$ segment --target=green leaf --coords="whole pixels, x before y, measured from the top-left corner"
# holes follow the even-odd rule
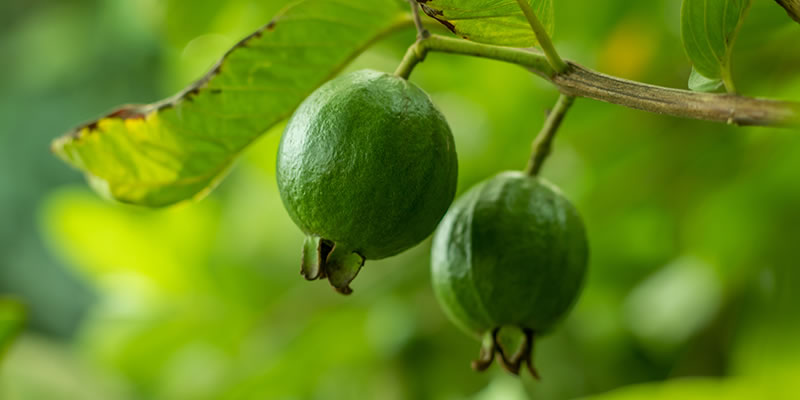
[[[685,50],[696,71],[704,77],[714,80],[722,80],[729,91],[734,91],[730,68],[731,53],[734,42],[743,21],[752,3],[752,0],[684,0],[682,4],[681,19],[681,34]]]
[[[715,92],[723,87],[723,81],[720,79],[709,79],[697,72],[697,70],[693,67],[691,71],[690,77],[688,81],[688,86],[690,90],[701,92]]]
[[[425,14],[435,19],[454,33],[466,39],[483,43],[508,46],[523,47],[538,46],[538,42],[524,14],[515,0],[417,0]],[[553,0],[529,0],[537,16],[549,35],[553,35],[554,25]]]
[[[269,23],[234,46],[207,75],[172,98],[148,105],[125,106],[96,121],[84,125],[53,142],[52,149],[59,157],[88,174],[93,187],[122,202],[154,207],[165,206],[188,199],[201,197],[210,191],[221,178],[241,151],[269,128],[289,115],[307,95],[338,72],[361,51],[380,38],[409,24],[407,4],[394,0],[378,0],[367,3],[355,0],[301,0],[284,9]]]
[[[21,331],[23,326],[25,314],[23,306],[15,301],[4,299],[0,299],[0,360],[6,351],[10,346],[12,342]]]

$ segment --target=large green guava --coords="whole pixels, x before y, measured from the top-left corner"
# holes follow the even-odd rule
[[[472,365],[479,371],[489,366],[496,353],[502,364],[513,373],[518,373],[523,362],[537,376],[531,362],[532,343],[534,335],[546,332],[567,312],[579,294],[587,267],[588,247],[584,226],[576,210],[557,188],[543,179],[529,176],[519,172],[504,172],[473,187],[455,202],[443,220],[434,238],[432,253],[432,274],[434,290],[446,313],[453,322],[471,335],[483,340],[480,359]],[[497,336],[502,329],[519,332],[521,344],[513,355],[502,344]]]
[[[337,78],[321,86],[304,101],[289,121],[281,140],[277,160],[277,179],[281,197],[290,216],[306,235],[301,272],[309,280],[327,278],[340,293],[351,293],[349,285],[367,259],[380,259],[397,254],[417,244],[433,232],[454,198],[457,181],[457,158],[452,134],[446,121],[425,92],[405,79],[385,73],[369,70],[360,70]]]

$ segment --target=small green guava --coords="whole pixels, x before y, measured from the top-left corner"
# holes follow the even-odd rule
[[[526,175],[520,172],[504,172],[473,187],[455,202],[443,220],[434,238],[432,253],[432,271],[433,285],[437,298],[452,321],[465,331],[483,341],[480,357],[472,366],[481,371],[489,366],[497,353],[500,363],[515,375],[525,363],[533,375],[538,377],[531,361],[534,336],[546,332],[567,313],[579,294],[587,267],[588,245],[582,220],[576,210],[557,188],[543,179]],[[503,332],[517,332],[517,351],[511,353],[501,338]]]
[[[348,294],[352,291],[349,286],[367,259],[380,259],[397,254],[417,244],[433,232],[454,198],[457,181],[457,159],[453,137],[448,124],[425,92],[405,79],[385,73],[369,70],[360,70],[337,78],[321,86],[302,103],[289,121],[281,140],[277,160],[277,181],[282,200],[290,216],[306,235],[301,272],[309,280],[327,278],[337,291]]]

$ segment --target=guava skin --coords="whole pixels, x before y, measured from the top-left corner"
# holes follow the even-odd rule
[[[494,335],[504,326],[514,326],[532,335],[547,332],[567,313],[579,295],[587,268],[588,246],[584,225],[577,211],[556,187],[543,179],[526,175],[520,172],[504,172],[473,187],[455,202],[443,220],[434,237],[432,252],[432,281],[436,295],[450,319],[467,333],[478,338]]]
[[[306,246],[319,253],[317,262],[324,266],[329,259],[356,253],[363,259],[380,259],[397,254],[419,243],[433,232],[454,198],[457,181],[457,159],[453,137],[448,124],[425,92],[402,78],[378,71],[360,70],[337,78],[321,86],[303,102],[289,121],[282,138],[277,156],[277,181],[282,200],[290,216],[308,237]]]

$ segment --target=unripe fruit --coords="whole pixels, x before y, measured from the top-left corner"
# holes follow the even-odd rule
[[[542,179],[528,176],[520,172],[504,172],[473,187],[455,202],[443,220],[434,238],[432,253],[432,270],[433,286],[439,301],[453,322],[471,335],[484,340],[481,358],[472,365],[479,371],[489,366],[496,351],[504,366],[515,374],[525,362],[535,376],[530,360],[533,336],[547,331],[568,312],[580,292],[588,261],[588,246],[584,226],[576,210],[556,187]],[[514,327],[525,334],[521,350],[512,355],[498,343],[497,334],[500,328]]]
[[[457,182],[457,160],[452,134],[443,116],[420,88],[402,78],[377,71],[362,70],[341,76],[323,85],[306,99],[289,121],[281,141],[277,161],[277,180],[282,200],[291,217],[307,236],[303,250],[302,273],[309,280],[327,277],[336,290],[346,294],[351,292],[349,285],[367,259],[380,259],[397,254],[419,243],[433,231],[453,200]]]

